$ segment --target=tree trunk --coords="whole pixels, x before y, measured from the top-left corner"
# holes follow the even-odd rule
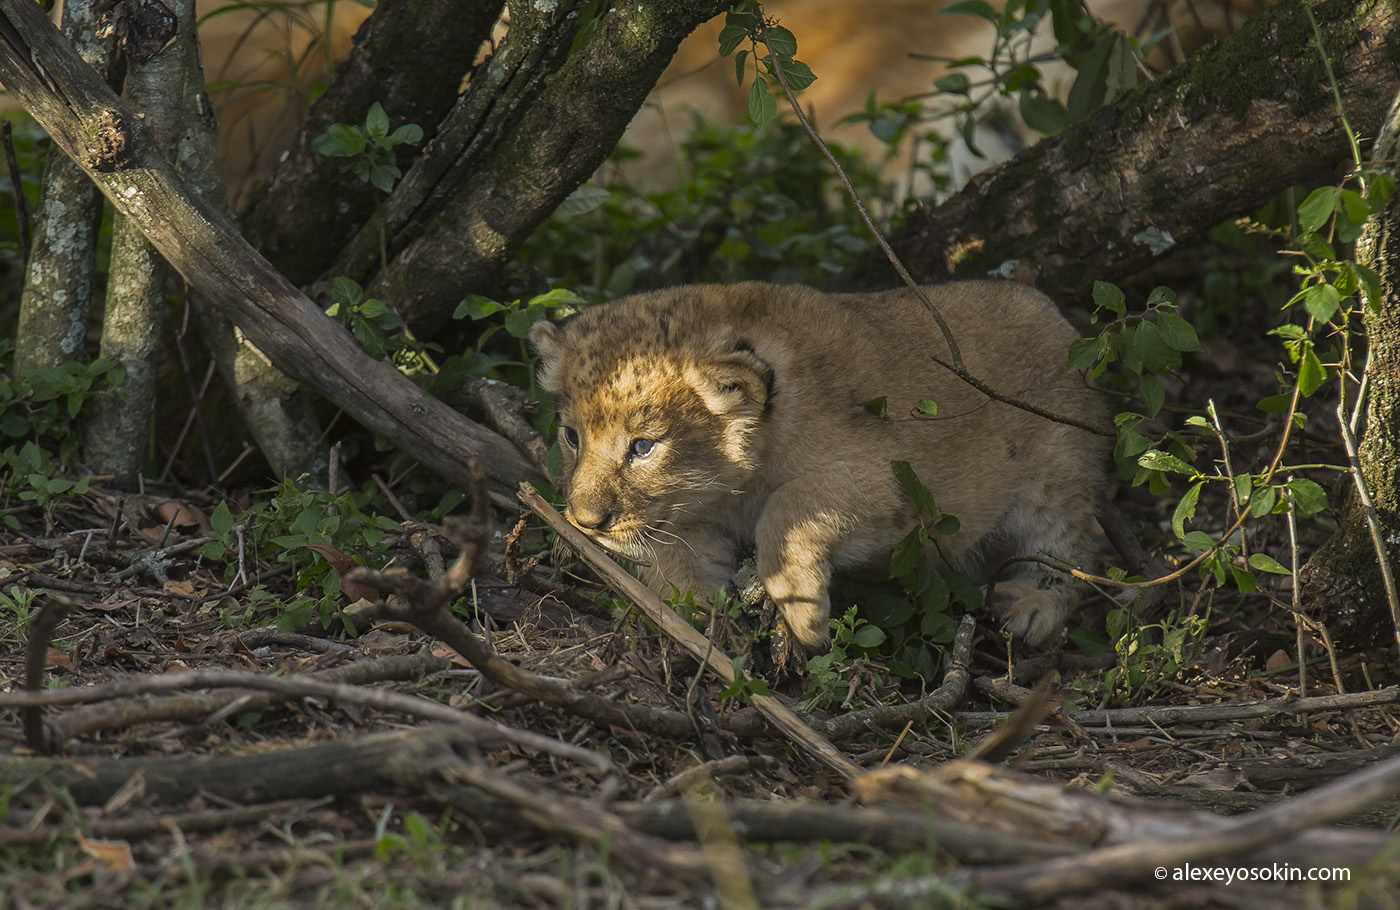
[[[1381,557],[1389,561],[1400,538],[1400,198],[1396,197],[1367,223],[1357,244],[1357,259],[1380,276],[1382,292],[1378,307],[1363,312],[1370,355],[1366,369],[1368,393],[1366,422],[1358,453],[1362,476],[1381,530]],[[1397,631],[1365,507],[1355,494],[1337,531],[1300,572],[1302,605],[1325,622],[1335,642],[1346,649],[1395,642]],[[1400,98],[1397,94],[1371,151],[1373,167],[1400,179]]]
[[[537,473],[527,458],[504,438],[475,424],[429,396],[387,362],[372,360],[352,337],[263,260],[218,212],[205,202],[158,151],[144,123],[96,77],[30,0],[0,0],[0,80],[64,150],[78,161],[118,210],[133,218],[175,269],[231,317],[253,344],[286,373],[323,393],[366,427],[397,443],[403,450],[453,482],[470,484],[469,462],[476,458],[501,493]]]
[[[941,207],[915,213],[892,243],[916,280],[932,282],[1030,270],[1038,287],[1065,303],[1087,301],[1095,279],[1118,281],[1139,271],[1176,244],[1192,240],[1227,219],[1251,212],[1291,185],[1307,180],[1349,155],[1348,142],[1302,1],[1285,0],[1271,5],[1234,34],[1090,117],[981,175]],[[1361,136],[1373,136],[1400,84],[1395,5],[1387,0],[1305,0],[1317,18],[1341,90],[1346,116]],[[839,288],[887,288],[899,280],[877,250],[834,280]]]
[[[389,239],[389,266],[380,270],[380,227],[368,223],[323,278],[346,274],[368,286],[371,295],[389,301],[422,338],[444,323],[465,293],[499,295],[501,272],[530,233],[603,163],[686,34],[729,6],[724,0],[684,3],[667,0],[643,0],[614,6],[601,16],[586,43],[567,57],[585,1],[550,4],[551,14],[529,13],[537,4],[512,5],[511,31],[501,49],[484,65],[441,129],[437,140],[396,189],[384,207],[385,231]]]
[[[35,220],[33,245],[27,265],[17,330],[15,369],[17,373],[83,358],[95,266],[95,247],[102,203],[101,196],[80,167],[65,155],[50,155],[45,163],[40,200]],[[83,59],[107,80],[116,52],[115,38],[98,39],[100,0],[70,0],[63,8],[63,31]]]
[[[359,229],[373,218],[375,205],[372,189],[311,148],[311,142],[335,122],[362,123],[371,103],[379,101],[395,124],[416,123],[424,129],[423,144],[410,152],[416,155],[432,141],[440,124],[458,99],[460,84],[500,15],[503,3],[442,0],[381,0],[355,37],[355,46],[327,89],[313,105],[294,144],[266,184],[241,207],[241,219],[247,239],[293,282],[304,285],[323,274]]]
[[[154,411],[169,267],[133,222],[121,215],[115,220],[100,348],[101,356],[118,362],[125,372],[122,392],[104,394],[95,401],[85,440],[85,460],[96,473],[113,475],[115,487],[136,490],[148,446]],[[127,37],[122,43],[129,66],[125,84],[127,101],[141,111],[154,138],[165,150],[175,149],[181,127],[190,50],[196,43],[193,0],[166,0],[175,16],[166,18],[164,5],[127,10]],[[156,45],[153,53],[131,38],[139,34]]]

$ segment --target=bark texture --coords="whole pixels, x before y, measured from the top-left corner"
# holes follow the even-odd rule
[[[15,372],[53,366],[83,357],[95,266],[95,248],[102,198],[80,167],[64,154],[49,155],[45,163],[40,200],[36,214],[31,252],[27,267],[17,330]],[[101,0],[70,0],[63,8],[63,32],[83,59],[107,80],[115,54],[115,38],[98,39]]]
[[[1358,452],[1361,472],[1382,530],[1385,553],[1380,556],[1391,561],[1400,541],[1400,200],[1398,196],[1366,225],[1357,245],[1357,260],[1373,269],[1381,278],[1382,296],[1378,309],[1365,311],[1364,320],[1369,348],[1367,417]],[[1375,547],[1362,504],[1355,494],[1337,531],[1300,572],[1302,604],[1325,622],[1336,644],[1349,649],[1395,642],[1396,632]],[[1400,178],[1400,99],[1397,95],[1371,151],[1372,165]]]
[[[566,59],[585,2],[574,0],[537,12],[534,4],[511,5],[512,29],[499,51],[486,63],[440,130],[438,139],[390,197],[384,211],[389,245],[389,267],[379,270],[380,228],[367,224],[325,276],[348,275],[369,287],[369,294],[390,302],[421,337],[430,337],[466,293],[499,294],[501,271],[533,230],[605,160],[685,35],[729,5],[719,0],[683,4],[672,0],[641,0],[612,7],[601,16],[585,44]]]
[[[154,411],[169,267],[129,217],[118,216],[114,227],[100,350],[101,356],[121,363],[125,376],[122,392],[106,394],[95,400],[85,442],[85,460],[96,473],[113,475],[115,487],[135,490],[147,450]],[[123,43],[129,64],[125,84],[127,101],[141,111],[156,141],[165,149],[175,149],[184,109],[183,96],[192,83],[188,76],[192,53],[197,53],[193,0],[165,0],[169,7],[158,5],[127,9],[127,38]],[[131,39],[139,30],[157,49],[152,54]]]
[[[1330,167],[1348,154],[1348,143],[1303,3],[1313,9],[1340,86],[1347,118],[1363,136],[1373,136],[1400,84],[1400,44],[1395,0],[1284,0],[1270,5],[1235,34],[1081,122],[980,176],[940,208],[916,212],[892,243],[917,281],[936,281],[999,274],[1036,274],[1036,286],[1065,303],[1087,301],[1094,279],[1117,280],[1141,270],[1176,244],[1192,239],[1225,220],[1256,209],[1284,189]],[[837,288],[888,288],[899,281],[877,250],[834,281]]]
[[[0,80],[70,156],[75,158],[118,210],[133,218],[173,267],[233,320],[253,344],[289,375],[318,390],[371,430],[379,433],[451,481],[466,484],[472,478],[467,464],[475,457],[500,490],[537,474],[527,458],[502,437],[475,424],[423,392],[387,362],[371,360],[356,341],[256,253],[223,216],[206,203],[157,150],[144,123],[96,77],[30,0],[0,0]]]
[[[370,186],[340,172],[338,165],[313,150],[310,143],[335,122],[362,123],[372,102],[380,102],[395,124],[416,123],[424,129],[424,140],[415,154],[432,141],[439,125],[458,98],[460,85],[501,12],[501,2],[453,2],[449,0],[381,0],[355,37],[355,46],[327,89],[312,106],[298,138],[265,187],[240,208],[245,235],[280,271],[297,284],[307,284],[319,276],[333,261],[356,232],[374,216],[374,199]]]

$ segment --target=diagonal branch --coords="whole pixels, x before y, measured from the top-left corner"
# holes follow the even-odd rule
[[[66,152],[79,163],[117,209],[130,218],[195,289],[231,318],[249,340],[281,370],[323,394],[365,426],[387,438],[451,482],[469,483],[468,462],[475,458],[500,490],[538,474],[528,458],[502,437],[470,421],[422,391],[388,362],[372,360],[354,339],[251,248],[227,220],[205,203],[163,156],[139,116],[109,90],[48,21],[39,5],[25,0],[0,0],[0,80]]]

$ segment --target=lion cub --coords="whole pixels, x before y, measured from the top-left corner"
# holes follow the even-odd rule
[[[742,547],[756,547],[758,574],[794,638],[810,651],[827,645],[833,569],[887,565],[890,551],[917,519],[891,469],[892,460],[908,461],[944,511],[959,518],[960,530],[930,543],[931,556],[964,571],[990,570],[1006,555],[1043,553],[1080,566],[1090,562],[1107,440],[989,399],[931,359],[949,360],[948,345],[931,316],[912,291],[830,295],[804,287],[748,283],[729,286],[691,286],[628,297],[558,322],[536,323],[530,338],[541,359],[540,385],[556,394],[568,520],[610,550],[645,563],[643,576],[659,594],[674,588],[704,596],[727,585]],[[1010,281],[969,281],[925,288],[948,324],[970,373],[1001,393],[1089,423],[1103,423],[1102,402],[1067,363],[1067,347],[1077,336],[1045,295]],[[1022,562],[998,579],[995,598],[1009,630],[1036,646],[1062,631],[1076,593],[1056,572]],[[888,417],[873,416],[865,405],[883,396]],[[937,416],[915,414],[922,398],[936,401]]]

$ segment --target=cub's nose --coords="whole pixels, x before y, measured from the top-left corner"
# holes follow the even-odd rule
[[[586,506],[574,506],[570,507],[568,517],[575,525],[584,530],[598,532],[605,531],[612,522],[613,518],[612,514],[606,509]]]

